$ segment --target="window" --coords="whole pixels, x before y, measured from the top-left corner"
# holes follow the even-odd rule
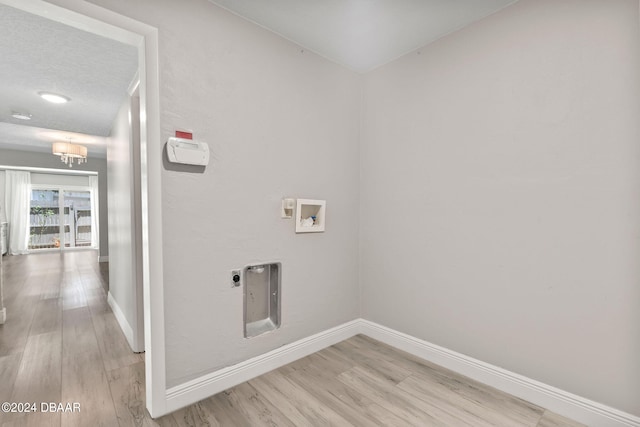
[[[97,243],[92,241],[93,216],[91,198],[91,191],[82,189],[60,188],[55,189],[34,187],[31,192],[30,213],[29,242],[28,248],[32,250],[89,247],[95,247]]]

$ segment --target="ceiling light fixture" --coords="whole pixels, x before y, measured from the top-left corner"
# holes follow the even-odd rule
[[[74,160],[77,160],[77,164],[80,165],[87,162],[87,148],[81,145],[73,144],[69,141],[67,142],[59,141],[53,143],[52,148],[52,152],[53,154],[61,157],[61,161],[67,164],[71,167],[73,166]]]
[[[23,120],[29,120],[32,118],[32,114],[14,111],[13,111],[11,115],[13,118]]]
[[[53,93],[44,91],[41,91],[37,94],[44,99],[52,103],[60,104],[68,102],[72,99],[63,95]]]

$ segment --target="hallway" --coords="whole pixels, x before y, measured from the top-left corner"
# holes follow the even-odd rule
[[[36,402],[38,413],[0,413],[0,426],[86,426],[90,425],[119,426],[118,417],[125,421],[125,425],[136,425],[134,418],[144,418],[144,356],[131,351],[108,305],[106,296],[107,274],[101,274],[95,251],[35,254],[23,256],[4,256],[3,261],[5,297],[7,320],[0,328],[0,402]],[[41,402],[80,404],[80,411],[65,413],[41,413]]]

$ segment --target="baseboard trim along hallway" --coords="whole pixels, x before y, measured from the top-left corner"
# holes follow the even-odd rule
[[[640,427],[640,417],[619,410],[568,392],[473,358],[363,319],[357,319],[292,343],[237,364],[219,370],[166,390],[166,413],[172,412],[278,368],[357,335],[361,334],[463,375],[587,425],[602,427]]]
[[[133,344],[133,330],[131,326],[127,320],[122,310],[110,292],[108,292],[107,297],[107,303],[111,308],[116,319],[129,345],[134,352],[135,350]]]

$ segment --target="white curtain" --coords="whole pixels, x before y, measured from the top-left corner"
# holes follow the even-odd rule
[[[5,175],[5,200],[6,216],[8,221],[9,233],[9,253],[13,255],[24,254],[28,253],[29,224],[31,181],[30,172],[6,170]]]
[[[90,175],[89,178],[89,184],[91,188],[91,240],[93,248],[99,249],[99,199],[98,180],[98,176]]]

